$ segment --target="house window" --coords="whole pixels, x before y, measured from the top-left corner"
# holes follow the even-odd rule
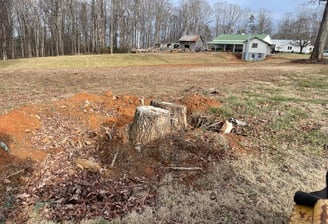
[[[292,46],[288,46],[288,50],[292,50]]]
[[[258,43],[252,43],[252,48],[258,48]]]

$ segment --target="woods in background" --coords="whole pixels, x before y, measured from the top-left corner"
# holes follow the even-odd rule
[[[220,34],[229,33],[242,33],[247,31],[247,22],[251,14],[255,15],[256,22],[251,32],[271,34],[277,38],[301,39],[314,41],[319,28],[321,19],[317,10],[313,10],[308,6],[304,6],[297,9],[291,9],[294,13],[285,16],[275,25],[273,17],[269,9],[255,12],[242,8],[238,5],[227,3],[217,3],[211,6],[207,0],[182,0],[178,1],[164,0],[0,0],[0,56],[4,59],[67,55],[86,54],[117,52],[127,52],[132,48],[149,48],[161,43],[168,43],[175,42],[184,34],[200,34],[206,43]]]

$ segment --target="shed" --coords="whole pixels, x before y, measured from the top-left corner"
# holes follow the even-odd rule
[[[181,50],[182,49],[189,49],[193,51],[199,51],[203,49],[204,43],[204,42],[201,36],[199,35],[183,35],[179,40]]]
[[[271,54],[271,39],[270,35],[264,34],[255,34],[251,35],[245,34],[224,34],[219,36],[207,44],[212,50],[217,51],[240,53],[242,54],[244,59],[249,60],[260,60],[264,59],[267,55]],[[247,43],[249,39],[249,44]]]

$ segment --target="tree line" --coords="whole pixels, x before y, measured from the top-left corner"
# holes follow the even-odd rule
[[[310,41],[314,42],[319,29],[321,18],[321,13],[307,5],[300,6],[294,13],[286,14],[275,24],[272,13],[268,10],[261,10],[256,12],[243,8],[238,5],[224,2],[220,2],[210,5],[207,0],[182,0],[178,1],[164,0],[0,0],[0,41],[1,47],[0,56],[4,59],[67,55],[103,53],[112,52],[127,52],[132,48],[149,48],[161,43],[168,43],[175,42],[184,34],[200,34],[206,42],[221,34],[232,33],[241,33],[248,32],[250,15],[254,15],[255,21],[251,28],[252,33],[269,33],[275,38],[299,40],[305,40],[305,44]]]

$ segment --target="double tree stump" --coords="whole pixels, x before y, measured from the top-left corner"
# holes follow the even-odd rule
[[[141,106],[137,107],[135,114],[134,120],[130,127],[129,132],[129,139],[131,144],[136,145],[140,144],[144,145],[153,141],[159,139],[163,138],[172,132],[187,128],[187,121],[186,114],[187,110],[185,106],[178,105],[171,103],[155,101],[152,101],[150,106]]]

